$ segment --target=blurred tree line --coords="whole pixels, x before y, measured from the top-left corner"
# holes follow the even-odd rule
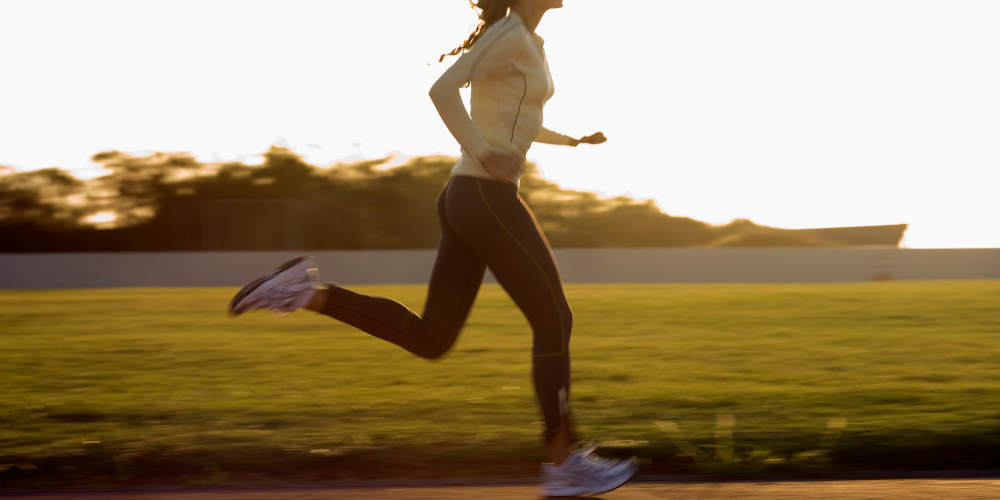
[[[396,249],[435,248],[440,233],[435,204],[457,158],[443,156],[415,157],[401,165],[390,167],[391,158],[319,167],[310,164],[291,149],[274,145],[265,153],[262,165],[251,166],[239,162],[201,163],[188,153],[155,153],[141,158],[117,151],[99,153],[91,159],[111,173],[85,181],[57,168],[20,172],[0,166],[0,252],[334,249]],[[595,193],[563,189],[542,177],[534,164],[529,166],[521,182],[520,194],[533,211],[553,247],[789,246],[880,244],[899,245],[906,225],[830,230],[787,230],[757,225],[743,218],[721,226],[663,213],[652,200],[637,200],[627,197],[601,198]]]

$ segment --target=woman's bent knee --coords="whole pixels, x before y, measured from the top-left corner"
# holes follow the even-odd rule
[[[429,325],[422,325],[426,328],[422,328],[418,337],[416,338],[411,337],[411,342],[407,345],[407,350],[423,358],[430,360],[436,360],[441,358],[450,351],[454,345],[457,335],[445,335],[429,327]]]
[[[437,360],[441,358],[450,351],[451,347],[450,345],[448,346],[428,346],[413,350],[411,352],[425,359],[432,360]]]
[[[544,301],[528,318],[534,332],[534,341],[533,354],[537,357],[559,355],[565,352],[568,346],[573,324],[573,314],[564,300],[559,300],[549,295]]]

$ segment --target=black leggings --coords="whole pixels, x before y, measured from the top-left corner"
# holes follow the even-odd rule
[[[427,359],[438,359],[452,347],[469,314],[488,266],[498,281],[527,318],[533,330],[533,380],[546,425],[546,435],[551,436],[567,422],[570,374],[569,343],[572,326],[572,314],[562,288],[561,277],[549,245],[531,212],[518,195],[516,186],[470,176],[453,176],[439,197],[438,210],[442,233],[422,318],[398,302],[386,298],[363,295],[335,285],[331,286],[323,313]]]

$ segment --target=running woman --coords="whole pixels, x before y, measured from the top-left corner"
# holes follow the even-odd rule
[[[311,258],[303,257],[289,262],[243,288],[231,301],[230,314],[237,315],[260,308],[281,314],[304,308],[324,314],[428,359],[440,358],[452,347],[467,318],[488,267],[527,318],[533,331],[533,381],[545,422],[545,435],[550,462],[542,465],[543,495],[572,496],[603,493],[621,486],[636,472],[635,460],[604,460],[593,454],[593,447],[574,450],[569,417],[570,371],[569,344],[573,320],[553,254],[531,211],[518,195],[519,179],[524,170],[525,155],[532,142],[562,145],[599,144],[606,140],[601,132],[577,140],[542,127],[543,107],[554,91],[541,38],[533,32],[547,10],[562,7],[562,0],[480,0],[472,5],[480,10],[481,23],[465,42],[449,54],[460,56],[432,87],[429,94],[445,124],[460,145],[463,153],[437,203],[442,234],[422,316],[393,300],[360,294],[334,284],[322,284]],[[458,89],[471,84],[471,117],[465,108]]]

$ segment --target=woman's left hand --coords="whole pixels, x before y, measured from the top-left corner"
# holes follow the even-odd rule
[[[602,132],[597,132],[593,134],[579,139],[573,139],[570,144],[570,146],[575,147],[580,144],[599,144],[603,143],[607,141],[607,139]]]

